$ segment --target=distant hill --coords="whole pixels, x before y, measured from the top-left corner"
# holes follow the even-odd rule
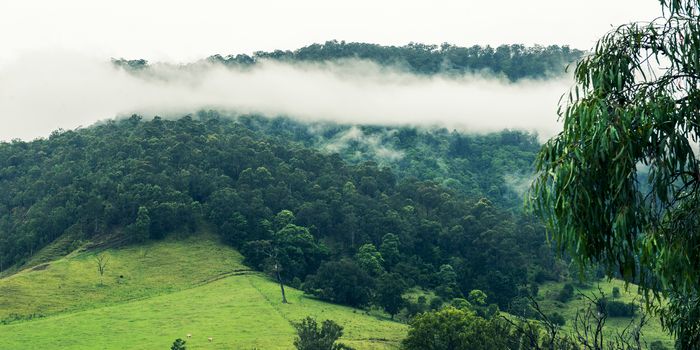
[[[566,67],[584,56],[584,51],[565,46],[551,45],[547,46],[501,45],[497,47],[475,45],[470,47],[461,47],[445,43],[439,46],[413,43],[403,46],[384,46],[376,44],[339,41],[332,40],[321,44],[314,44],[292,51],[277,50],[268,52],[260,51],[252,55],[242,54],[216,55],[211,56],[205,61],[224,64],[228,66],[245,67],[254,65],[262,60],[269,60],[285,62],[320,62],[350,59],[358,59],[367,60],[383,66],[390,66],[404,69],[415,74],[430,75],[436,74],[457,75],[476,73],[502,76],[512,81],[524,79],[547,79],[563,75]],[[116,59],[112,61],[117,65],[133,71],[137,71],[148,67],[149,63],[142,59]]]

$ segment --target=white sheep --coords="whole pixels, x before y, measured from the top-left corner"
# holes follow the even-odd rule
[[[190,334],[189,332],[186,336],[187,338],[191,338],[192,336],[191,332]]]
[[[213,341],[213,337],[208,337],[208,341],[211,342]]]

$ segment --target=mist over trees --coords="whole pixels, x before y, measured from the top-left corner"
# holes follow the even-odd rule
[[[412,73],[423,75],[445,74],[461,75],[469,73],[482,73],[505,76],[511,81],[526,79],[546,79],[562,75],[566,66],[574,62],[583,56],[583,51],[565,46],[552,45],[548,46],[501,45],[497,47],[475,45],[470,47],[462,47],[449,44],[435,45],[412,43],[402,46],[386,46],[375,44],[332,40],[321,44],[314,44],[291,51],[276,50],[268,52],[259,51],[252,54],[212,55],[206,61],[232,66],[243,67],[251,66],[263,60],[270,60],[282,62],[323,62],[350,59],[358,59],[367,60],[383,66],[392,66],[405,69]],[[113,63],[129,70],[137,71],[148,67],[148,61],[141,59],[122,59],[113,59]]]
[[[355,164],[371,161],[381,166],[389,167],[399,178],[414,178],[438,183],[442,186],[469,197],[485,197],[502,207],[518,210],[523,206],[522,197],[534,174],[533,162],[540,147],[536,134],[515,130],[506,130],[485,134],[480,134],[451,131],[445,128],[432,128],[373,126],[369,125],[359,126],[326,122],[306,123],[283,117],[269,118],[251,115],[239,116],[230,116],[248,128],[319,150],[327,154],[338,153],[345,161]],[[200,115],[222,117],[228,114],[213,111],[201,111]]]

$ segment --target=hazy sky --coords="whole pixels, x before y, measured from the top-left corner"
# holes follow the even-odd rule
[[[381,71],[360,61],[328,68],[267,64],[252,72],[226,71],[213,66],[195,73],[163,71],[164,81],[135,78],[114,69],[109,62],[110,57],[144,58],[150,61],[190,62],[215,54],[251,53],[259,50],[292,49],[332,39],[398,45],[416,42],[435,44],[446,42],[463,46],[511,44],[567,44],[580,49],[590,48],[597,38],[616,24],[655,18],[661,10],[656,0],[568,0],[454,1],[358,0],[348,1],[318,0],[176,1],[116,0],[110,1],[86,0],[0,0],[0,141],[15,138],[29,139],[45,136],[57,128],[71,129],[130,112],[179,115],[204,107],[270,114],[285,114],[302,119],[457,126],[476,132],[512,128],[534,130],[549,136],[558,129],[555,112],[558,99],[570,86],[569,80],[512,84],[483,76],[468,76],[458,79],[416,77],[404,72]],[[355,72],[356,78],[332,70]]]
[[[559,96],[570,87],[568,78],[540,81],[522,81],[516,84],[490,76],[468,75],[459,77],[435,76],[419,76],[397,69],[387,69],[366,61],[347,61],[323,64],[291,64],[275,62],[265,62],[244,70],[204,64],[185,70],[166,65],[156,65],[145,74],[132,75],[115,68],[108,62],[77,54],[54,51],[48,60],[42,55],[28,56],[0,70],[0,114],[10,122],[0,126],[0,141],[15,138],[30,139],[43,136],[58,128],[68,129],[91,125],[95,121],[133,113],[149,116],[176,117],[202,109],[213,109],[238,113],[259,113],[270,116],[287,115],[301,120],[368,124],[442,126],[473,132],[497,131],[506,128],[535,131],[549,137],[558,130],[555,111]]]
[[[531,44],[566,44],[583,49],[591,47],[597,37],[609,30],[611,25],[637,20],[651,19],[659,13],[658,0],[508,0],[504,1],[444,0],[417,1],[397,0],[357,0],[347,1],[325,0],[248,0],[244,1],[226,0],[114,0],[110,1],[94,0],[0,0],[0,60],[16,57],[20,51],[50,48],[72,49],[100,56],[112,56],[156,60],[189,61],[213,54],[248,53],[259,50],[290,49],[331,39],[402,45],[412,41],[437,44],[447,42],[460,45],[516,43]]]

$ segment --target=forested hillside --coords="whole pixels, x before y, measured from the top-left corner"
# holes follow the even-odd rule
[[[425,75],[439,74],[458,75],[469,73],[484,73],[504,76],[513,81],[524,79],[544,79],[562,75],[566,66],[581,58],[584,52],[564,46],[551,45],[547,46],[501,45],[495,48],[488,46],[461,47],[445,43],[439,46],[414,43],[403,46],[384,46],[370,43],[340,42],[334,40],[319,44],[314,44],[292,51],[277,50],[269,52],[260,51],[253,54],[217,55],[209,57],[207,61],[231,66],[242,67],[251,66],[263,60],[271,60],[285,62],[320,62],[347,59],[358,59],[367,60],[383,66],[392,66],[405,69],[413,73]],[[148,67],[148,62],[142,59],[132,60],[119,59],[114,61],[118,65],[135,70],[139,70]]]
[[[219,251],[220,265],[227,265],[227,254],[244,259],[239,262],[268,276],[255,276],[267,289],[234,287],[240,292],[256,295],[252,304],[287,305],[288,299],[300,304],[309,297],[364,309],[363,323],[371,312],[380,320],[410,323],[402,346],[423,349],[421,331],[441,331],[453,321],[469,327],[456,333],[478,330],[474,343],[525,344],[527,337],[548,334],[546,339],[568,344],[579,330],[593,325],[618,341],[642,338],[626,331],[643,327],[648,307],[639,306],[614,283],[599,282],[604,273],[594,265],[580,270],[600,288],[585,282],[574,285],[569,266],[545,240],[544,225],[522,210],[524,192],[532,180],[534,159],[541,146],[537,134],[518,130],[478,133],[429,127],[346,124],[238,113],[222,108],[163,118],[134,115],[101,122],[86,128],[54,131],[49,137],[26,142],[18,139],[0,143],[0,271],[5,290],[25,298],[42,278],[49,276],[55,284],[40,303],[26,309],[23,302],[6,303],[6,314],[0,323],[31,335],[36,319],[81,310],[68,295],[86,293],[94,298],[93,309],[131,300],[125,296],[140,295],[155,299],[142,304],[151,307],[160,291],[170,294],[162,300],[183,300],[173,292],[195,287],[207,296],[208,304],[220,302],[225,294],[212,282],[236,272],[238,268],[206,279],[201,286],[183,282],[132,286],[140,291],[115,294],[105,288],[99,257],[126,251],[143,251],[141,261],[146,264],[147,248],[171,241],[182,251],[201,244],[229,245]],[[583,53],[566,47],[524,47],[519,45],[467,48],[413,44],[397,47],[331,41],[291,51],[258,52],[253,55],[219,56],[180,66],[164,64],[166,70],[195,74],[214,65],[225,65],[238,72],[265,61],[299,62],[341,62],[347,59],[360,59],[416,75],[439,75],[439,80],[466,74],[485,74],[505,85],[517,85],[520,79],[548,79],[562,75],[565,66]],[[146,80],[168,79],[146,61],[117,59],[112,64]],[[66,269],[66,260],[85,271],[94,258],[98,261],[100,284],[87,277],[79,284],[65,289],[62,279],[78,269]],[[349,338],[356,344],[395,346],[406,329],[391,322],[389,339],[362,338],[371,333],[370,326]],[[660,345],[670,344],[654,318],[649,339]],[[117,287],[136,269],[122,268],[110,272]],[[91,325],[95,315],[86,311],[71,320],[79,326]],[[135,318],[138,306],[121,305],[114,309]],[[178,261],[181,269],[202,254],[201,249]],[[164,259],[146,277],[160,279]],[[316,314],[306,304],[294,312]],[[297,326],[281,312],[286,328]],[[576,287],[592,294],[575,296]],[[29,274],[34,282],[20,285]],[[342,318],[359,311],[347,309]],[[320,309],[329,304],[313,300]],[[51,268],[49,274],[31,274]],[[611,299],[600,285],[612,291]],[[607,316],[615,318],[604,327]],[[321,69],[343,67],[332,64]]]
[[[162,239],[174,232],[212,225],[222,241],[238,249],[245,257],[245,263],[320,298],[355,306],[377,305],[393,315],[406,305],[401,295],[414,286],[437,294],[433,307],[478,290],[486,293],[488,302],[505,310],[537,292],[536,284],[566,275],[566,267],[556,260],[546,241],[542,225],[521,212],[522,192],[531,179],[533,159],[539,146],[536,134],[509,130],[488,134],[472,134],[439,128],[369,126],[297,121],[289,118],[202,111],[190,116],[172,119],[131,117],[108,121],[83,129],[53,132],[50,137],[29,142],[15,141],[0,144],[0,241],[0,271],[7,275],[29,261],[42,248],[59,239],[66,253],[83,242],[108,235],[126,245]],[[489,74],[515,81],[522,79],[546,79],[562,75],[566,66],[580,57],[583,52],[559,46],[529,47],[518,45],[460,47],[411,44],[401,47],[331,41],[290,51],[257,52],[252,55],[212,56],[203,61],[243,69],[267,60],[291,63],[360,59],[420,75]],[[147,61],[118,59],[112,63],[138,76],[153,67]],[[407,312],[417,313],[429,306],[415,304]]]
[[[539,147],[537,135],[517,130],[507,130],[486,134],[480,134],[451,131],[444,128],[419,128],[410,126],[398,127],[338,124],[327,122],[299,122],[285,117],[269,118],[251,115],[230,116],[248,128],[317,149],[327,154],[338,153],[345,160],[355,164],[370,161],[389,167],[401,178],[414,178],[425,181],[432,181],[469,197],[487,197],[501,207],[520,210],[523,204],[522,195],[532,178],[533,171],[532,164]],[[212,111],[201,111],[199,115],[205,117],[217,117],[222,114]]]
[[[265,270],[281,265],[281,279],[326,299],[352,305],[365,305],[386,285],[418,286],[433,289],[446,299],[467,295],[473,288],[485,291],[490,301],[505,308],[513,299],[531,294],[533,281],[558,277],[559,271],[549,248],[545,245],[542,227],[521,213],[502,209],[491,200],[411,177],[411,171],[400,170],[398,174],[373,162],[346,163],[340,155],[310,148],[281,136],[252,129],[238,121],[201,114],[195,118],[143,120],[137,116],[73,131],[56,131],[48,138],[28,142],[16,141],[0,144],[0,192],[5,194],[0,200],[0,257],[3,271],[24,261],[39,249],[65,234],[79,241],[112,232],[131,242],[162,239],[174,230],[212,222],[223,241],[241,250],[249,265]],[[483,167],[482,163],[464,163],[472,173]],[[437,143],[449,146],[452,141],[448,132]]]

